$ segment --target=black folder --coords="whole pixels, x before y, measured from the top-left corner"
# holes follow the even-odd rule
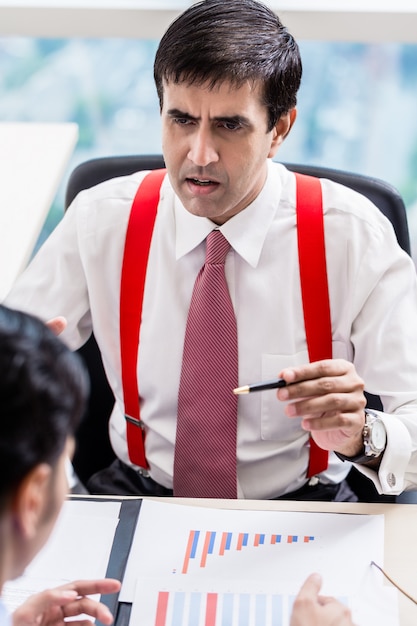
[[[117,498],[111,498],[112,501],[121,502],[119,521],[116,530],[106,572],[106,577],[123,581],[126,565],[134,535],[142,501],[140,498],[127,499]],[[131,603],[119,603],[118,599],[119,593],[114,594],[108,594],[101,597],[101,602],[106,605],[114,616],[114,626],[128,626],[130,617],[131,607]],[[84,500],[98,502],[107,500],[101,498],[72,496],[70,500]],[[97,626],[103,626],[101,622],[96,620]]]

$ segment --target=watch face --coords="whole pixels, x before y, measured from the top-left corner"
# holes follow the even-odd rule
[[[377,450],[382,450],[385,448],[386,440],[386,433],[384,425],[381,420],[375,420],[372,425],[371,433],[370,437],[371,437],[372,446]]]

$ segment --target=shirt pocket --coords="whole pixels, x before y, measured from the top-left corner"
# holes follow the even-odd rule
[[[305,436],[305,432],[301,427],[301,418],[289,418],[284,412],[286,403],[277,400],[276,394],[276,390],[268,390],[261,393],[261,440],[278,440],[284,443],[289,443],[294,441],[304,434]],[[285,355],[263,354],[261,358],[262,380],[268,380],[276,378],[279,372],[283,369],[289,367],[302,365],[308,363],[309,359],[307,351],[303,351],[290,355]],[[343,358],[347,359],[348,353],[346,346],[341,342],[333,342],[333,354],[334,358]]]

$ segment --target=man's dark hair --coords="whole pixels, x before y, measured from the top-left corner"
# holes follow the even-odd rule
[[[255,0],[205,0],[191,6],[172,23],[161,40],[155,57],[154,76],[161,109],[163,102],[163,81],[177,83],[208,84],[210,88],[227,80],[238,88],[246,81],[259,82],[263,87],[263,102],[268,110],[268,132],[273,128],[280,117],[296,105],[296,98],[302,76],[302,66],[298,45],[273,11]]]
[[[31,469],[41,463],[55,465],[62,453],[68,436],[73,433],[84,411],[88,388],[86,372],[78,356],[70,351],[39,319],[27,314],[0,305],[0,511],[9,496]]]

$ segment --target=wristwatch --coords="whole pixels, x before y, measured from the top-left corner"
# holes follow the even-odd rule
[[[334,453],[343,461],[349,461],[355,463],[365,463],[377,458],[384,452],[386,446],[387,436],[385,426],[380,417],[374,412],[369,410],[365,410],[365,422],[362,435],[363,435],[363,450],[357,455],[353,457],[349,457],[337,452]]]

